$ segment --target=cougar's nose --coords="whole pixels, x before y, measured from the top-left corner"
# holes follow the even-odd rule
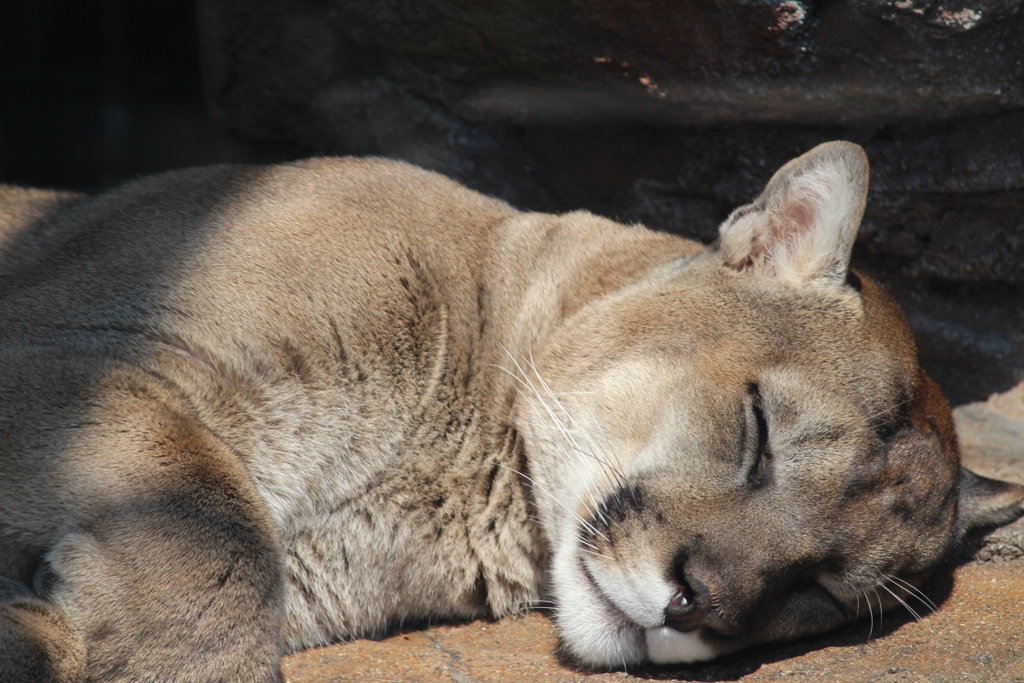
[[[707,605],[698,605],[693,590],[687,582],[680,582],[679,589],[669,602],[669,606],[665,608],[665,625],[681,632],[694,631],[702,626],[708,611]]]
[[[680,580],[678,589],[669,602],[665,610],[665,625],[682,632],[687,632],[695,630],[704,624],[706,613],[706,605],[698,605],[694,592],[688,582]]]
[[[691,577],[685,580],[679,575],[676,579],[678,589],[669,601],[664,611],[665,617],[664,625],[681,632],[689,632],[702,628],[706,628],[725,636],[737,635],[744,630],[742,622],[726,620],[717,608],[712,605],[711,591],[701,580]]]

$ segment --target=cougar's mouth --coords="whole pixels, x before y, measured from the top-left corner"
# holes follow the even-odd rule
[[[637,623],[620,608],[601,586],[583,557],[577,557],[576,567],[587,594],[606,620],[604,624],[594,623],[595,628],[606,629],[606,633],[621,641],[630,641],[630,649],[638,654],[636,661],[643,660],[661,664],[702,661],[713,658],[716,654],[700,634],[707,629],[699,628],[685,633],[666,618],[662,623],[646,625]],[[624,660],[622,664],[632,663]]]

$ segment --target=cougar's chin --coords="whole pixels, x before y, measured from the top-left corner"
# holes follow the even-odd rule
[[[669,626],[662,626],[646,630],[646,640],[648,659],[652,662],[660,664],[683,663],[711,660],[717,653],[701,639],[697,632],[681,632]]]
[[[663,664],[696,662],[713,658],[717,654],[696,632],[684,633],[663,624],[663,620],[643,619],[651,623],[639,624],[625,612],[636,605],[636,596],[629,586],[600,586],[609,582],[595,580],[576,548],[568,548],[556,553],[552,570],[553,589],[558,606],[556,619],[564,646],[582,665],[598,668],[622,668],[646,662]]]

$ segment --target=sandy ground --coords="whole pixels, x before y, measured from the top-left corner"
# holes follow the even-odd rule
[[[359,640],[303,652],[285,659],[283,667],[289,683],[444,681],[452,683],[541,681],[550,682],[587,681],[591,683],[651,680],[708,681],[817,681],[871,683],[1024,682],[1024,519],[991,534],[971,560],[967,558],[952,574],[930,586],[929,595],[940,607],[933,611],[923,604],[912,604],[920,619],[906,611],[892,612],[828,636],[782,646],[762,647],[703,666],[642,669],[633,671],[589,674],[564,665],[557,656],[558,642],[552,621],[542,613],[534,612],[500,620],[434,626],[423,630],[397,632],[379,641]],[[966,463],[978,472],[1024,483],[1024,384],[984,402],[960,407],[956,413]]]

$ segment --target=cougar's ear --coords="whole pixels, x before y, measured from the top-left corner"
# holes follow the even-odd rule
[[[867,156],[860,146],[847,142],[830,142],[818,146],[787,164],[774,174],[761,195],[752,203],[736,209],[720,227],[717,246],[724,264],[730,268],[794,285],[815,282],[839,286],[844,283],[854,240],[865,208],[869,171]]]
[[[960,529],[962,533],[974,529],[997,526],[1006,524],[1024,515],[1024,486],[993,479],[979,475],[965,468],[961,468],[959,503]]]

